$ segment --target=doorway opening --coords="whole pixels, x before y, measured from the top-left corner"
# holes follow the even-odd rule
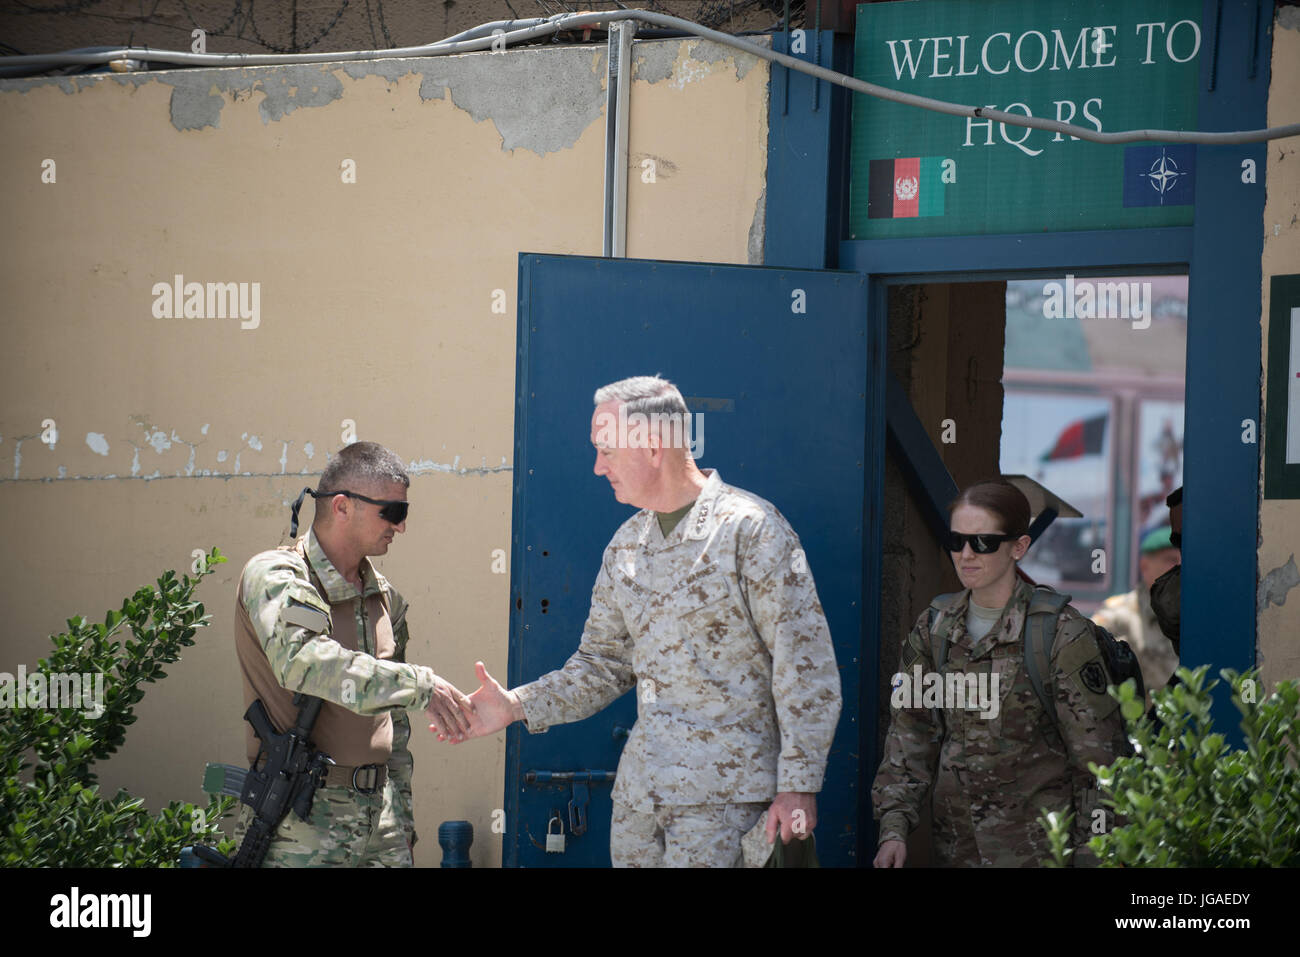
[[[1075,509],[1078,516],[1057,518],[1034,542],[1020,567],[1030,578],[1072,595],[1072,605],[1087,616],[1099,612],[1106,600],[1144,587],[1140,549],[1155,541],[1168,520],[1165,496],[1181,485],[1187,329],[1187,274],[1133,275],[1114,270],[1109,274],[1039,274],[974,282],[897,283],[888,288],[888,363],[958,488],[1001,474],[1026,476]],[[937,542],[921,508],[891,445],[886,457],[876,753],[881,755],[889,721],[890,679],[897,670],[902,640],[935,595],[962,589],[949,556]],[[930,860],[926,817],[910,844],[908,863],[923,866]]]

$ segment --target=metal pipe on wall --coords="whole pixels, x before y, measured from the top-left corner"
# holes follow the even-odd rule
[[[606,123],[605,197],[603,256],[624,258],[626,254],[629,116],[630,91],[632,79],[632,45],[636,30],[636,20],[626,20],[612,24],[608,39],[608,69]]]

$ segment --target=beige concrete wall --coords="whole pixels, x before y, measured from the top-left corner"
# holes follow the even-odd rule
[[[1300,590],[1296,590],[1296,557],[1300,550],[1300,499],[1263,499],[1261,473],[1260,542],[1257,568],[1261,583],[1258,610],[1258,658],[1266,688],[1281,679],[1300,677]],[[1268,352],[1271,276],[1300,273],[1300,140],[1292,138],[1270,142],[1267,152],[1266,195],[1262,264],[1263,304],[1262,310],[1263,370],[1268,369]],[[1268,122],[1270,126],[1295,122],[1300,90],[1300,8],[1280,7],[1274,23]]]
[[[409,529],[378,564],[411,603],[409,655],[471,691],[475,658],[505,675],[509,576],[491,573],[493,549],[509,549],[518,252],[601,254],[605,55],[589,46],[350,65],[158,72],[143,76],[0,82],[0,172],[8,223],[0,280],[6,347],[0,357],[0,571],[0,672],[36,664],[68,616],[96,616],[166,568],[186,568],[193,550],[217,545],[232,558],[200,592],[214,623],[143,701],[120,754],[99,769],[106,794],[124,786],[156,809],[169,800],[199,800],[203,763],[243,761],[242,697],[231,635],[235,584],[244,560],[286,539],[289,503],[344,443],[344,420],[353,420],[357,437],[390,444],[411,466]],[[766,62],[697,40],[639,44],[632,98],[629,255],[745,263],[761,248],[761,201],[766,153]],[[503,800],[504,738],[440,748],[416,719],[413,742],[419,866],[437,864],[436,827],[447,818],[474,823],[476,866],[500,862],[500,838],[490,833],[491,813]],[[188,281],[260,283],[260,320],[154,317],[154,285],[178,274]],[[59,437],[52,446],[39,440],[44,419],[55,419]],[[644,157],[656,159],[655,182],[641,182]],[[40,179],[46,159],[54,161],[55,182]],[[345,162],[355,162],[355,184],[342,181]]]

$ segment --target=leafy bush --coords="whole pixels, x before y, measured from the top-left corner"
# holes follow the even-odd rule
[[[103,699],[92,712],[73,708],[9,707],[0,712],[0,866],[101,867],[143,866],[176,867],[183,846],[222,838],[217,822],[234,807],[234,798],[212,799],[206,808],[173,801],[152,818],[140,800],[121,790],[111,800],[100,796],[92,764],[117,751],[125,739],[125,728],[137,719],[132,708],[144,697],[144,685],[167,677],[161,666],[179,660],[181,648],[193,645],[196,630],[211,623],[201,603],[192,600],[199,581],[227,559],[214,546],[197,577],[177,581],[174,571],[167,571],[157,581],[157,589],[145,585],[122,603],[121,611],[109,611],[103,624],[88,624],[82,616],[67,620],[68,631],[53,637],[54,653],[38,662],[37,671],[47,676],[103,674]],[[219,847],[224,854],[233,850],[233,842],[223,839]],[[130,636],[119,642],[125,627]]]
[[[1214,683],[1204,686],[1208,665],[1195,670],[1177,669],[1181,684],[1153,693],[1159,729],[1144,715],[1143,704],[1130,685],[1110,692],[1119,699],[1136,753],[1104,768],[1089,764],[1103,793],[1103,802],[1117,814],[1120,825],[1088,841],[1103,866],[1154,867],[1218,867],[1300,866],[1300,775],[1295,762],[1300,750],[1300,681],[1284,680],[1266,700],[1256,700],[1261,686],[1257,670],[1241,675],[1227,668],[1219,673],[1232,685],[1234,704],[1241,713],[1245,750],[1229,748],[1223,734],[1213,732],[1210,713]],[[1069,824],[1068,816],[1044,813],[1039,817],[1047,831],[1056,865],[1063,865],[1071,852],[1065,847]]]

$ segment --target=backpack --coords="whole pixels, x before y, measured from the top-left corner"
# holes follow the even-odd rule
[[[1023,634],[1025,667],[1032,686],[1044,709],[1051,717],[1054,725],[1059,721],[1054,702],[1054,677],[1051,667],[1051,657],[1059,616],[1073,596],[1060,593],[1046,585],[1036,585],[1028,607]],[[1135,653],[1130,645],[1115,638],[1104,628],[1085,618],[1090,625],[1100,652],[1108,683],[1118,686],[1130,678],[1135,679],[1137,700],[1144,700],[1145,690],[1139,663]],[[949,627],[935,628],[936,622],[962,593],[958,592],[938,595],[929,605],[929,626],[932,644],[932,656],[937,672],[942,673],[946,663]]]

